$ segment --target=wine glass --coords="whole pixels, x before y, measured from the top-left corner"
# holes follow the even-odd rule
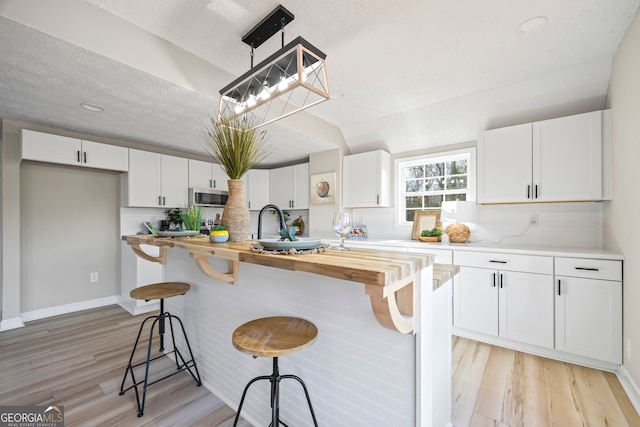
[[[346,237],[350,231],[352,224],[351,218],[349,214],[350,213],[340,212],[333,215],[333,229],[336,234],[341,240],[340,246],[335,249],[340,251],[349,250],[344,245],[344,241]]]

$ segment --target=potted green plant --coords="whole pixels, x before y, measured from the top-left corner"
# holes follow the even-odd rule
[[[269,150],[264,143],[265,131],[255,130],[250,122],[240,119],[232,119],[212,124],[213,128],[208,131],[207,148],[214,159],[221,167],[229,178],[228,185],[229,191],[228,198],[223,211],[222,224],[227,227],[230,241],[244,241],[248,238],[249,222],[249,211],[244,199],[244,184],[241,180],[245,173],[266,157]]]
[[[184,226],[185,230],[200,230],[202,221],[203,211],[203,207],[198,205],[188,205],[188,206],[180,210],[180,215],[181,221]]]
[[[419,235],[419,240],[425,242],[439,242],[441,241],[442,231],[440,228],[436,227],[430,230],[422,230],[420,237]]]
[[[228,241],[229,237],[229,234],[227,229],[225,226],[217,225],[213,227],[212,227],[210,231],[210,240],[215,243],[222,243]]]
[[[180,209],[168,209],[164,211],[167,221],[169,221],[169,226],[171,230],[176,231],[180,231],[182,228],[182,215]],[[171,224],[175,224],[173,228],[171,228]]]

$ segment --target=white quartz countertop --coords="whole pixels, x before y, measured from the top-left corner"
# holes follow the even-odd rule
[[[390,239],[368,239],[354,241],[346,240],[344,245],[349,246],[351,244],[364,247],[370,245],[397,247],[406,247],[409,251],[413,249],[423,249],[466,251],[474,251],[544,256],[589,258],[594,259],[623,260],[624,256],[619,252],[596,248],[565,247],[545,246],[528,246],[506,245],[484,242],[455,243],[445,242],[431,243],[414,240]],[[338,244],[338,239],[322,239],[333,244]]]

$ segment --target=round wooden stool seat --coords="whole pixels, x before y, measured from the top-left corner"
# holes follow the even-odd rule
[[[163,282],[144,286],[133,289],[130,293],[131,298],[144,300],[148,301],[154,299],[162,299],[185,294],[190,289],[190,285],[188,283],[176,282]]]
[[[316,341],[318,334],[317,327],[309,321],[299,318],[283,316],[276,316],[253,320],[241,325],[233,332],[232,341],[235,348],[242,352],[259,357],[277,357],[295,353],[308,347]]]

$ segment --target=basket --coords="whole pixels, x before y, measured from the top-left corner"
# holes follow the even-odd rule
[[[419,240],[423,242],[441,242],[441,236],[431,236],[427,237],[423,236],[418,236]]]
[[[465,225],[461,223],[455,223],[448,226],[445,231],[449,238],[449,241],[453,243],[463,243],[467,242],[470,236],[470,232],[469,228]]]

